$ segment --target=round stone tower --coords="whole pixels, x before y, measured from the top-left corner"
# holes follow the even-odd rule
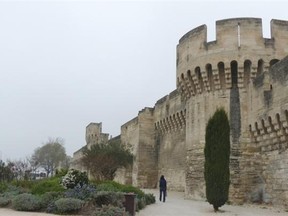
[[[200,197],[205,197],[204,166],[204,155],[203,151],[205,142],[205,131],[208,120],[213,114],[217,108],[222,107],[228,112],[231,131],[231,154],[230,167],[231,175],[230,200],[237,202],[243,202],[247,197],[248,186],[251,179],[247,180],[244,166],[249,159],[247,155],[247,146],[251,146],[251,111],[257,102],[257,98],[255,98],[255,88],[260,79],[261,87],[265,91],[271,91],[272,87],[269,75],[269,71],[272,66],[288,54],[288,21],[272,20],[270,24],[271,28],[271,38],[263,38],[262,31],[262,20],[258,18],[235,18],[231,19],[220,20],[216,22],[216,41],[207,42],[207,27],[204,25],[198,27],[185,34],[179,41],[177,48],[177,88],[186,107],[186,163],[187,167],[186,172],[186,185],[185,191],[187,196],[195,198]]]

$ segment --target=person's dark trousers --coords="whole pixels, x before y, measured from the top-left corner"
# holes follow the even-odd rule
[[[161,202],[162,198],[162,194],[163,196],[163,202],[165,202],[166,196],[166,190],[162,189],[160,189],[160,197],[159,199]]]

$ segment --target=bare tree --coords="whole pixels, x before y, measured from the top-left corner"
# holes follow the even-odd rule
[[[14,178],[16,178],[18,180],[28,180],[31,172],[31,166],[29,161],[27,157],[26,159],[21,159],[10,161],[9,159],[7,162],[11,168],[12,173],[13,171]]]
[[[47,176],[52,175],[53,177],[54,172],[61,162],[66,160],[66,154],[64,146],[64,142],[63,139],[59,138],[54,139],[50,138],[43,146],[36,149],[35,150],[33,156],[32,154],[32,159],[34,163],[46,170]]]
[[[11,164],[7,164],[7,166],[1,159],[0,162],[0,182],[11,181],[13,180],[14,176],[14,175],[11,169],[11,166],[8,166]]]

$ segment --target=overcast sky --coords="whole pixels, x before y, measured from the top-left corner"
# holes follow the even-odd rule
[[[200,25],[206,24],[208,28],[208,41],[215,40],[215,20],[238,17],[255,17],[262,18],[264,37],[270,37],[270,22],[271,18],[288,20],[288,4],[283,1],[216,1],[143,1],[24,1],[0,0],[0,159],[19,159],[31,155],[33,151],[51,138],[62,137],[65,141],[65,147],[69,156],[85,144],[85,127],[91,122],[102,122],[103,132],[115,136],[120,135],[120,126],[138,115],[138,111],[146,107],[153,107],[157,100],[174,90],[176,86],[176,47],[180,38],[187,32]]]

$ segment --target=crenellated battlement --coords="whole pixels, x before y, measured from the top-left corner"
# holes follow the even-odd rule
[[[263,38],[262,27],[262,20],[258,18],[235,18],[216,21],[216,41],[207,42],[207,29],[206,25],[202,25],[190,31],[181,38],[177,47],[177,87],[186,99],[197,94],[231,88],[233,84],[233,76],[238,88],[243,88],[247,87],[251,79],[264,72],[269,70],[270,66],[277,62],[280,59],[284,58],[288,53],[288,21],[278,20],[273,19],[270,24],[271,30],[271,39]]]
[[[262,18],[234,18],[232,19],[227,19],[216,21],[216,41],[207,42],[207,25],[202,25],[193,29],[181,37],[179,41],[179,46],[185,46],[193,49],[194,47],[196,48],[194,54],[197,57],[201,51],[213,51],[213,49],[219,49],[220,47],[224,50],[232,50],[246,47],[250,49],[259,48],[265,48],[265,46],[269,44],[264,42],[266,38],[263,38],[262,23]],[[288,21],[272,19],[270,23],[271,34],[271,38],[270,38],[276,47],[280,48],[284,42],[288,39]]]
[[[216,21],[216,41],[207,41],[207,25],[202,25],[190,31],[181,38],[177,47],[177,88],[157,101],[154,107],[146,107],[139,111],[137,116],[121,126],[121,142],[135,155],[132,167],[119,173],[118,180],[144,188],[155,187],[160,175],[164,175],[168,181],[170,190],[185,191],[186,198],[205,200],[204,153],[207,123],[218,107],[223,107],[228,114],[230,129],[230,178],[229,201],[235,204],[247,202],[267,203],[287,207],[288,195],[288,185],[286,184],[288,176],[288,45],[288,21],[276,20],[271,20],[271,38],[264,38],[262,32],[262,20],[258,18],[237,18]],[[108,135],[102,133],[102,123],[90,123],[86,129],[86,136],[87,146],[94,144],[104,138],[108,140]],[[74,154],[75,162],[79,161],[83,155],[81,149]]]

